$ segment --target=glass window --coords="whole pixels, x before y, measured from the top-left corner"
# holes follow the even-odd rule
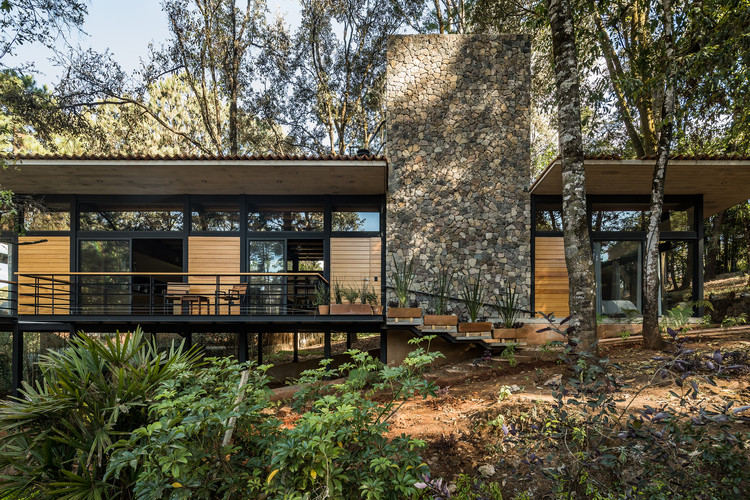
[[[278,240],[264,241],[252,240],[248,242],[248,272],[272,273],[279,272],[284,272],[284,240]]]
[[[563,222],[561,204],[557,203],[536,203],[536,231],[563,231]]]
[[[648,223],[648,206],[645,204],[609,204],[597,203],[592,206],[591,221],[592,231],[646,231]]]
[[[0,242],[0,315],[7,316],[13,313],[15,304],[11,302],[12,296],[10,286],[12,263],[12,253],[13,246],[6,242]]]
[[[24,227],[29,231],[66,231],[70,230],[70,203],[51,203],[42,202],[31,205],[24,206]]]
[[[640,314],[641,308],[641,289],[642,247],[640,241],[611,241],[596,243],[597,292],[600,305],[600,313],[613,317],[624,317],[634,314]]]
[[[130,282],[128,276],[114,275],[98,275],[94,276],[80,276],[80,299],[81,309],[84,314],[125,314],[130,313]],[[118,273],[130,271],[130,245],[128,240],[104,240],[100,241],[80,241],[80,272],[103,273]]]
[[[649,203],[596,203],[592,205],[591,226],[593,231],[647,231],[649,220]],[[671,202],[663,204],[660,231],[695,231],[695,212],[692,204],[680,204]]]
[[[662,221],[660,225],[660,231],[664,232],[671,231],[695,231],[695,213],[693,204],[685,205],[680,205],[672,203],[668,204],[665,203],[663,208]]]
[[[681,241],[661,241],[660,246],[660,277],[662,301],[662,314],[675,307],[689,303],[693,300],[693,288],[694,284],[693,265],[695,258],[695,242]]]
[[[81,204],[79,227],[83,231],[179,231],[183,229],[183,211],[178,205],[141,204],[128,206],[119,205],[117,206],[105,205]]]
[[[236,206],[230,205],[193,203],[191,209],[191,227],[193,231],[239,231],[240,227],[240,213]]]
[[[380,214],[377,212],[353,211],[334,211],[332,214],[332,231],[360,232],[378,232],[380,229]]]
[[[324,214],[322,208],[316,207],[290,207],[268,206],[250,206],[248,213],[248,229],[251,231],[289,231],[293,232],[297,231],[320,232],[324,230]]]

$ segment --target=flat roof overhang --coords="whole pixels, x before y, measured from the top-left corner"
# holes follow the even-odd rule
[[[312,195],[383,195],[387,188],[387,161],[381,158],[369,159],[124,159],[64,159],[20,159],[11,163],[0,175],[0,185],[17,193],[32,194],[93,194],[108,195],[137,194],[148,195],[203,194],[234,195],[242,194],[261,195]]]
[[[703,195],[703,212],[705,218],[750,199],[750,159],[678,159],[669,160],[665,185],[665,195]],[[655,163],[654,159],[619,160],[615,159],[585,159],[585,165],[587,194],[600,195],[650,195],[653,171]],[[532,185],[531,193],[535,195],[562,195],[561,160],[557,159],[547,167]]]

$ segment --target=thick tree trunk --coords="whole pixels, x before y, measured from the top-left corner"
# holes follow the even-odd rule
[[[596,352],[595,278],[592,251],[589,235],[586,200],[584,161],[581,130],[580,97],[575,36],[570,0],[548,0],[558,101],[558,130],[562,167],[565,258],[569,277],[569,305],[581,347]]]
[[[671,146],[675,99],[674,76],[675,76],[674,51],[672,35],[672,13],[670,0],[662,0],[664,15],[664,35],[668,68],[665,85],[665,94],[662,121],[657,152],[657,159],[653,174],[649,224],[647,233],[643,288],[644,294],[643,339],[644,347],[651,349],[664,349],[664,341],[659,331],[658,324],[659,289],[659,227],[663,207],[664,185]]]
[[[704,281],[707,281],[715,279],[716,275],[718,255],[720,245],[721,227],[724,218],[725,212],[724,210],[716,215],[712,223],[711,238],[708,242],[708,247],[706,252],[706,256],[704,277]]]

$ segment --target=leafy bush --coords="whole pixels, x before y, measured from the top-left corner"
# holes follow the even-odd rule
[[[303,386],[294,399],[300,417],[292,425],[284,424],[274,417],[268,405],[266,367],[232,365],[228,360],[212,360],[212,365],[183,373],[173,380],[163,382],[151,410],[156,421],[136,430],[130,439],[118,442],[107,476],[120,481],[134,477],[133,490],[138,498],[191,498],[198,497],[255,498],[263,494],[273,498],[403,498],[414,494],[416,481],[428,471],[417,453],[424,443],[404,435],[388,441],[384,435],[395,412],[411,397],[434,395],[436,387],[421,377],[422,369],[440,355],[418,346],[399,367],[388,367],[361,351],[349,351],[352,361],[341,366],[340,371],[329,368],[330,360],[323,360],[319,369],[305,371],[298,381]],[[231,418],[236,418],[235,440],[223,439],[232,424]],[[347,372],[345,382],[334,386],[325,382]],[[243,369],[251,374],[245,385],[236,383]]]
[[[110,445],[119,438],[148,423],[148,406],[153,402],[150,397],[158,385],[190,367],[197,357],[194,352],[182,353],[182,347],[175,347],[168,353],[158,353],[154,345],[145,339],[139,328],[133,333],[118,334],[99,340],[81,333],[71,339],[68,347],[58,352],[51,351],[39,361],[44,377],[43,382],[34,386],[24,383],[21,392],[24,397],[5,402],[0,411],[2,485],[4,494],[10,496],[21,493],[26,497],[108,498],[122,491],[129,479],[106,483],[104,476],[111,457]]]
[[[671,381],[677,389],[670,392],[678,404],[674,407],[669,404],[629,411],[637,394],[628,401],[619,394],[622,387],[612,372],[618,368],[605,359],[598,359],[587,352],[578,350],[574,327],[551,328],[566,337],[565,351],[561,358],[571,374],[554,393],[554,408],[542,428],[530,433],[521,433],[512,424],[502,427],[507,440],[524,446],[529,476],[543,474],[548,491],[556,496],[594,498],[742,498],[750,495],[750,462],[747,451],[750,435],[732,431],[731,423],[750,420],[742,414],[750,409],[750,405],[733,409],[732,404],[707,407],[698,400],[699,382],[714,383],[713,377],[726,376],[747,370],[747,359],[736,353],[715,352],[709,355],[700,355],[685,347],[682,338],[671,327],[667,331],[673,345],[673,353],[653,358],[659,365],[651,379],[652,383]]]

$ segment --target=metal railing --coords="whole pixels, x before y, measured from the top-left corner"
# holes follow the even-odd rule
[[[185,316],[205,315],[222,316],[249,315],[277,316],[282,315],[306,315],[315,313],[315,292],[319,282],[328,284],[321,274],[313,272],[285,273],[244,273],[222,274],[182,273],[126,273],[85,273],[49,274],[27,273],[17,275],[17,310],[19,315],[148,316],[180,315]]]
[[[0,318],[12,318],[17,316],[17,303],[18,299],[17,294],[17,283],[13,281],[0,280]]]

